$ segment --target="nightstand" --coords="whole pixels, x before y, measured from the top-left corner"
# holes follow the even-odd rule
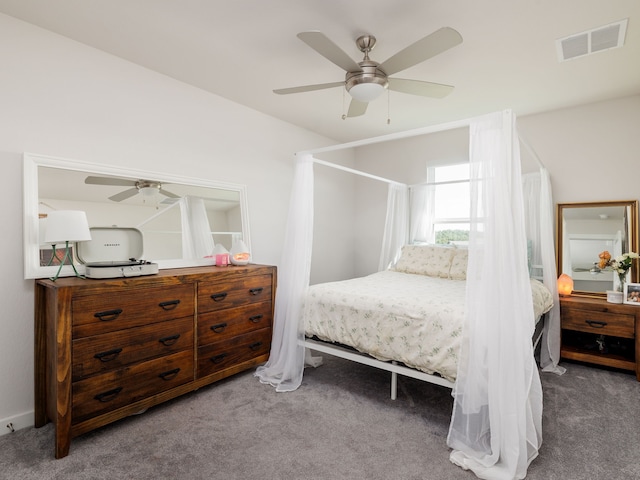
[[[640,306],[624,304],[615,304],[607,302],[605,298],[571,296],[560,298],[562,334],[561,356],[567,359],[634,371],[639,382],[640,380]]]

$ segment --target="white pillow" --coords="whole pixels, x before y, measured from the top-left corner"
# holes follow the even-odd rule
[[[468,249],[464,248],[456,248],[454,251],[454,255],[451,264],[450,272],[449,277],[455,280],[466,280],[466,275],[468,260]]]
[[[449,273],[453,256],[455,250],[449,247],[428,245],[403,245],[401,256],[393,269],[400,272],[417,274],[445,278],[449,278]]]

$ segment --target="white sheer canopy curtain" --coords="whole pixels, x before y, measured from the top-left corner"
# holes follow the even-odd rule
[[[467,277],[466,320],[456,383],[453,390],[454,406],[447,443],[453,449],[450,456],[452,462],[484,479],[525,479],[529,463],[537,456],[542,440],[542,389],[533,354],[532,338],[534,323],[528,265],[521,178],[519,145],[515,127],[515,117],[510,110],[473,119],[470,125],[471,221]]]
[[[558,365],[560,360],[561,338],[561,328],[559,299],[557,289],[557,275],[553,229],[553,203],[550,178],[547,170],[541,167],[539,172],[523,175],[523,191],[527,237],[531,242],[531,264],[533,268],[534,277],[540,279],[552,294],[554,305],[550,311],[545,315],[540,353],[540,363],[543,371],[559,374],[563,374],[567,369]]]
[[[400,255],[402,246],[406,244],[408,239],[408,188],[406,184],[390,183],[388,187],[388,192],[386,218],[381,253],[378,271],[386,270],[397,262]]]
[[[410,224],[409,243],[435,243],[434,218],[435,186],[431,184],[422,184],[420,185],[414,185],[410,187]]]
[[[208,219],[204,202],[202,198],[190,196],[184,196],[179,200],[181,213],[182,239],[182,250],[183,258],[202,258],[212,254],[214,245],[211,229]]]
[[[304,339],[304,325],[297,320],[301,318],[305,294],[309,286],[313,233],[313,200],[314,190],[313,157],[308,154],[297,156],[282,256],[278,273],[278,290],[276,296],[274,311],[274,327],[270,357],[265,365],[258,367],[255,374],[261,382],[273,385],[279,393],[296,390],[302,381],[304,367],[305,353],[302,343]]]

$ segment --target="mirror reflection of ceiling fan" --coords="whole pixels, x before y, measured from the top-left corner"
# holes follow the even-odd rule
[[[85,180],[85,184],[95,185],[118,186],[127,186],[132,187],[107,198],[115,202],[120,202],[139,194],[145,197],[154,195],[158,193],[170,198],[180,198],[175,194],[163,189],[162,183],[149,180],[131,180],[113,177],[88,176]]]
[[[587,268],[577,267],[573,268],[574,273],[575,272],[587,272],[593,275],[602,274],[610,272],[610,270],[602,269],[598,267],[597,263],[594,263],[593,267]]]
[[[402,50],[381,63],[370,60],[369,54],[376,44],[376,38],[372,35],[362,35],[356,41],[357,46],[364,55],[364,59],[358,64],[320,31],[299,32],[298,37],[318,53],[347,72],[344,81],[287,88],[274,90],[275,94],[291,94],[344,86],[352,98],[346,117],[355,117],[365,114],[369,102],[374,100],[387,89],[419,96],[442,98],[449,94],[454,88],[453,86],[416,80],[393,78],[389,76],[427,60],[461,43],[463,39],[457,31],[448,27],[443,27]]]

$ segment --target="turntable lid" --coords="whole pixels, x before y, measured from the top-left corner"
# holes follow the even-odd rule
[[[103,227],[90,227],[91,237],[91,241],[79,242],[76,245],[78,259],[82,263],[94,266],[124,266],[132,264],[131,258],[138,259],[142,258],[143,250],[143,239],[142,232],[135,228]]]

